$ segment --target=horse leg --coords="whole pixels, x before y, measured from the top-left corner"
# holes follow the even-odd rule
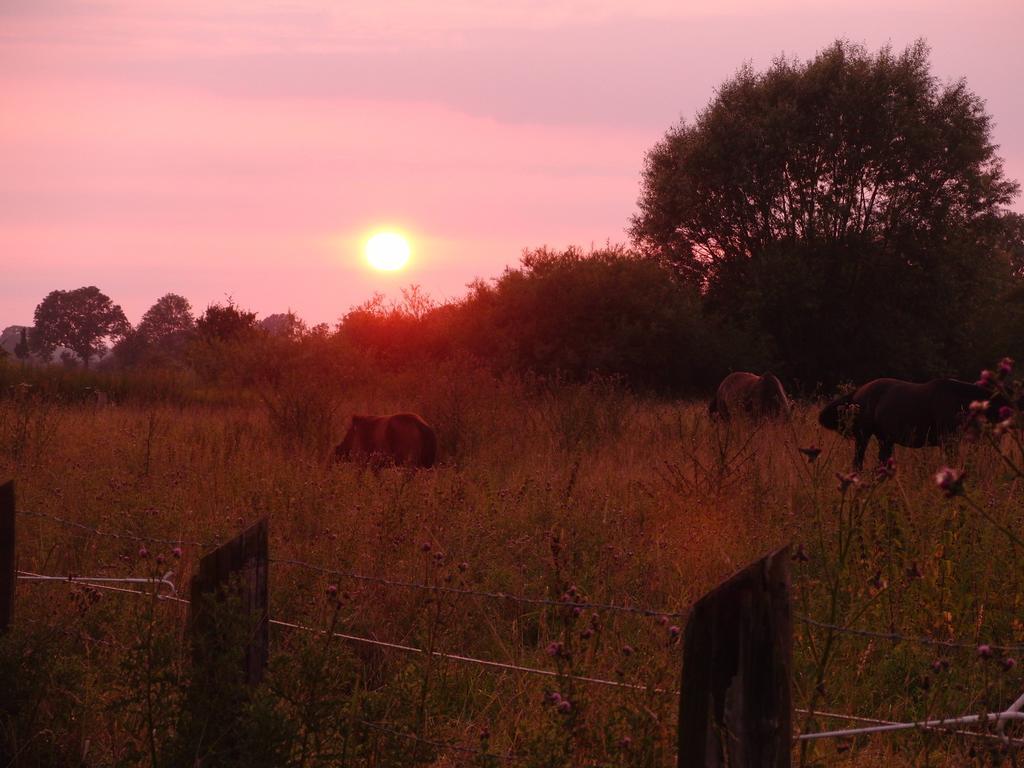
[[[863,469],[864,458],[870,437],[870,435],[857,434],[856,439],[856,444],[853,468],[858,471]]]
[[[879,465],[881,466],[886,464],[893,457],[894,444],[889,441],[883,440],[879,437]]]

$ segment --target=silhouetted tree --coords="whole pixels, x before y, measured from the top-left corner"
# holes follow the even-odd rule
[[[195,329],[195,323],[188,300],[178,294],[168,293],[159,299],[143,316],[138,326],[115,346],[114,352],[121,364],[132,365],[141,363],[156,364],[173,362],[180,354],[186,342]]]
[[[226,304],[210,304],[204,313],[196,321],[196,328],[200,337],[207,340],[229,341],[238,339],[255,328],[256,324],[256,313],[240,309],[235,303],[233,299],[229,297]]]
[[[510,269],[493,282],[476,281],[464,299],[437,305],[416,290],[403,291],[402,301],[388,304],[380,295],[347,313],[335,337],[340,349],[354,351],[388,371],[407,367],[425,371],[427,363],[448,358],[478,360],[496,371],[557,376],[579,381],[597,374],[617,377],[644,388],[680,390],[706,387],[725,368],[724,357],[735,349],[736,335],[725,327],[710,327],[702,315],[699,291],[679,281],[663,266],[622,247],[611,246],[591,252],[572,247],[560,252],[543,248],[524,252],[521,267]]]
[[[662,266],[624,248],[611,246],[588,253],[577,248],[555,251],[544,248],[524,252],[521,268],[509,269],[492,284],[476,283],[467,299],[459,305],[451,323],[453,336],[467,351],[501,368],[552,375],[558,373],[580,381],[595,373],[624,377],[632,383],[647,387],[679,389],[707,384],[715,374],[718,350],[710,341],[702,316],[698,291],[677,281]]]
[[[679,123],[647,154],[638,213],[632,219],[631,234],[639,249],[657,256],[705,293],[709,308],[727,317],[746,318],[751,331],[766,336],[791,373],[808,380],[883,373],[921,373],[951,366],[975,332],[965,324],[1008,275],[993,253],[1001,208],[1014,198],[1018,185],[1005,177],[991,138],[991,118],[963,80],[943,85],[929,72],[928,47],[920,41],[897,56],[888,47],[875,54],[846,42],[837,42],[806,64],[780,58],[763,74],[747,66],[720,87],[716,97],[693,124]]]
[[[1008,211],[1000,219],[1000,226],[997,235],[997,247],[1005,256],[1009,263],[1014,276],[1024,280],[1024,214]]]
[[[34,350],[49,358],[58,346],[67,347],[79,357],[87,369],[92,358],[103,356],[107,350],[105,339],[120,339],[132,329],[122,310],[94,285],[69,291],[56,290],[47,295],[35,310],[35,321],[30,340]]]
[[[178,294],[168,293],[159,299],[143,316],[137,329],[150,344],[158,346],[170,343],[178,343],[194,329],[195,323],[188,300]]]
[[[284,313],[276,313],[268,316],[258,323],[259,327],[272,336],[282,337],[288,339],[295,340],[304,335],[308,330],[304,321],[290,310]]]

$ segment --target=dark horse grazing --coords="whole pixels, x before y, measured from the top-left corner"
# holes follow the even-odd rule
[[[892,455],[895,444],[915,448],[939,445],[957,436],[965,425],[971,402],[990,402],[984,416],[991,421],[997,421],[999,408],[1007,403],[1005,399],[980,386],[955,379],[935,379],[926,383],[915,383],[889,378],[881,378],[870,381],[849,394],[830,402],[820,413],[819,422],[823,427],[856,438],[854,468],[862,469],[867,445],[873,435],[879,440],[879,463],[886,463]]]
[[[399,466],[426,468],[432,467],[436,459],[437,445],[436,433],[433,428],[417,415],[411,412],[383,416],[365,416],[353,415],[350,427],[342,443],[337,446],[335,453],[337,461],[356,459],[366,462],[377,462],[381,460]]]
[[[790,413],[790,403],[780,381],[772,373],[766,373],[762,376],[747,372],[733,372],[722,381],[717,390],[715,397],[710,401],[708,410],[711,415],[717,415],[725,419],[741,415],[756,418],[772,417]]]

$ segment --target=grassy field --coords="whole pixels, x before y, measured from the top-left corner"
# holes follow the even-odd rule
[[[799,406],[791,423],[724,427],[708,420],[704,403],[640,399],[606,383],[579,387],[504,382],[470,373],[369,385],[317,402],[321,410],[290,421],[260,405],[57,405],[33,398],[0,402],[0,475],[16,478],[19,509],[68,518],[102,530],[204,542],[226,540],[261,517],[269,517],[271,557],[392,580],[585,602],[627,604],[675,614],[747,562],[789,541],[804,555],[793,562],[794,612],[826,623],[964,643],[958,648],[845,634],[795,621],[795,705],[901,721],[1003,709],[1024,689],[1014,650],[978,654],[977,645],[1022,645],[1024,581],[1016,538],[1024,535],[1019,483],[989,444],[965,444],[957,455],[897,449],[895,472],[841,489],[835,473],[849,471],[853,446],[817,426],[815,404]],[[558,607],[386,585],[274,561],[270,573],[272,618],[411,646],[553,671],[553,678],[326,638],[323,634],[272,626],[270,667],[265,686],[221,720],[196,718],[183,604],[65,584],[18,583],[15,626],[0,642],[0,689],[9,692],[2,741],[11,765],[369,765],[667,766],[673,764],[678,699],[669,692],[679,685],[683,617]],[[182,595],[203,548],[162,546],[104,537],[42,517],[18,517],[18,568],[39,573],[135,576],[172,571]],[[432,472],[369,471],[329,461],[329,437],[340,438],[348,413],[418,410],[439,429],[443,464]],[[1011,758],[987,742],[924,731],[817,743],[794,751],[795,765],[1008,765]],[[946,462],[966,468],[966,496],[945,499],[932,476]],[[796,715],[800,731],[844,726],[842,722]],[[574,675],[638,684],[649,690],[585,683]],[[316,439],[304,439],[303,422],[321,421]],[[814,463],[797,449],[817,445],[824,451]]]

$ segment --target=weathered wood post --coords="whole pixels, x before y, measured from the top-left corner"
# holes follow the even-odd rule
[[[791,765],[791,678],[792,632],[790,597],[789,550],[787,546],[753,563],[701,598],[694,606],[685,631],[679,725],[678,766],[682,768],[786,768]]]
[[[209,661],[229,650],[216,646],[223,639],[216,636],[213,595],[219,604],[234,596],[239,597],[241,618],[247,630],[243,669],[245,683],[251,686],[260,684],[268,659],[269,627],[268,598],[268,519],[263,519],[232,540],[201,558],[198,572],[191,580],[190,628],[195,658],[200,663]]]
[[[6,632],[12,621],[16,578],[15,553],[15,504],[14,481],[11,480],[0,486],[0,634]]]

